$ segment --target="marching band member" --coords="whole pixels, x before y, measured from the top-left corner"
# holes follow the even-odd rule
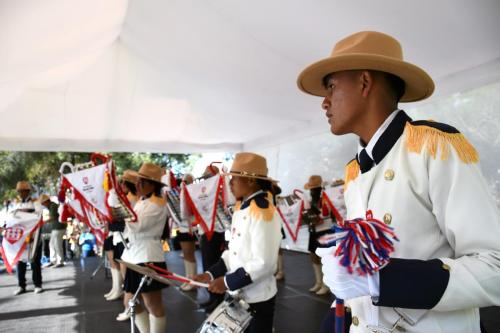
[[[274,275],[281,238],[280,228],[281,224],[279,215],[272,201],[272,179],[267,176],[268,172],[265,158],[259,155],[251,153],[238,153],[235,157],[231,170],[228,174],[231,176],[230,186],[233,194],[240,201],[236,204],[232,220],[231,236],[228,250],[224,251],[220,260],[204,273],[196,276],[194,280],[210,283],[209,291],[222,294],[228,291],[240,291],[243,298],[249,305],[254,315],[246,332],[257,333],[271,333],[273,329],[273,322],[275,299],[277,291],[277,283]]]
[[[40,227],[30,236],[30,245],[24,252],[21,260],[18,261],[17,268],[17,273],[19,288],[14,293],[15,296],[26,292],[26,271],[27,261],[30,260],[30,262],[32,273],[32,279],[35,286],[34,291],[35,295],[43,291],[42,286],[41,258],[42,246],[41,237],[36,237],[35,233],[40,233]],[[16,185],[16,190],[19,196],[19,202],[15,205],[13,210],[21,211],[30,213],[41,212],[41,206],[32,199],[31,194],[31,185],[26,181],[19,181]],[[32,247],[36,247],[33,257],[29,259],[29,253]],[[34,239],[38,238],[38,242],[36,245]]]
[[[180,227],[176,236],[180,244],[182,251],[185,270],[185,274],[187,277],[196,275],[197,270],[197,266],[195,254],[196,247],[195,243],[196,241],[196,237],[191,227],[193,222],[193,215],[182,218],[181,225],[177,226]],[[183,176],[183,182],[187,185],[192,184],[194,180],[193,176],[188,173]],[[194,289],[192,285],[188,283],[184,283],[180,288],[181,290],[186,291],[190,291]]]
[[[138,200],[136,185],[138,179],[134,171],[130,170],[125,170],[121,178],[119,183],[121,190],[127,197],[127,198],[133,210]],[[127,228],[125,224],[125,228],[122,232],[118,231],[114,232],[113,237],[113,242],[116,243],[116,250],[113,254],[115,259],[120,259],[123,253],[127,240]],[[124,307],[124,311],[119,314],[116,318],[117,321],[125,321],[130,318],[130,314],[128,305],[128,301],[134,296],[131,293],[125,292],[123,300]],[[124,279],[126,271],[126,266],[120,262],[119,266],[121,278]]]
[[[138,179],[137,186],[137,191],[141,198],[136,204],[134,209],[138,218],[137,222],[127,222],[127,236],[129,240],[128,246],[123,252],[122,257],[123,261],[141,265],[152,263],[159,267],[166,269],[166,265],[161,241],[161,237],[165,227],[167,216],[167,209],[165,200],[161,196],[161,190],[164,185],[161,181],[162,169],[153,163],[144,163],[136,174]],[[144,285],[141,290],[141,296],[147,312],[141,306],[137,306],[136,325],[141,333],[152,332],[152,333],[165,332],[166,326],[165,312],[162,300],[162,289],[167,286],[154,280],[148,285]],[[124,291],[132,294],[137,291],[142,275],[128,268],[125,276]]]
[[[208,270],[208,268],[218,262],[225,248],[225,230],[223,225],[217,221],[216,221],[212,238],[209,240],[203,228],[199,225],[198,232],[200,236],[200,250],[202,258],[202,266],[204,271]],[[223,300],[223,296],[217,293],[214,293],[209,290],[209,299],[205,302],[200,304],[206,312],[210,312],[218,306]],[[212,165],[208,165],[205,170],[201,178],[204,179],[219,175],[220,171],[218,167]]]
[[[308,290],[315,293],[318,295],[324,295],[330,293],[330,289],[323,282],[323,275],[321,267],[321,258],[316,255],[315,252],[319,245],[318,240],[321,236],[331,232],[332,224],[325,221],[321,215],[322,203],[321,198],[323,187],[323,180],[321,176],[317,175],[312,175],[304,186],[305,189],[310,191],[311,199],[310,207],[306,213],[307,219],[309,223],[308,230],[309,228],[309,238],[308,249],[313,267],[315,278],[315,285]]]
[[[475,333],[481,331],[479,308],[500,304],[500,222],[498,210],[482,175],[476,150],[456,128],[433,121],[414,121],[403,111],[398,109],[398,103],[422,100],[431,95],[434,89],[434,83],[427,73],[418,67],[403,60],[401,45],[392,37],[378,32],[364,31],[347,37],[336,44],[330,57],[310,65],[298,77],[298,86],[306,93],[324,97],[322,104],[331,127],[331,132],[336,135],[354,133],[360,138],[358,154],[346,167],[344,196],[347,210],[347,219],[364,218],[368,209],[374,217],[393,227],[399,241],[395,243],[395,250],[389,263],[370,277],[350,274],[332,253],[333,249],[317,249],[322,256],[324,279],[336,296],[345,300],[352,316],[351,332],[434,332]],[[333,332],[332,321],[325,321],[323,332]]]

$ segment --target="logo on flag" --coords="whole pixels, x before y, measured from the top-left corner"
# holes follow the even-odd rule
[[[89,181],[88,177],[83,177],[82,179],[84,184],[87,185]]]
[[[24,228],[23,230],[22,226],[16,226],[14,227],[6,228],[4,237],[10,244],[14,244],[21,239],[24,233]]]
[[[215,221],[217,206],[222,188],[222,177],[218,175],[204,180],[200,183],[195,183],[185,186],[185,198],[187,203],[191,208],[197,220],[200,224],[208,238],[210,240],[213,234],[215,227]]]

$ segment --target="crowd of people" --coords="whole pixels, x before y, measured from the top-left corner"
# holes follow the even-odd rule
[[[331,292],[344,301],[349,310],[327,313],[322,326],[322,332],[334,332],[336,323],[343,323],[346,332],[391,332],[395,331],[428,332],[481,332],[478,307],[500,304],[500,253],[498,238],[500,225],[498,212],[480,172],[477,153],[469,142],[454,127],[430,121],[414,121],[398,107],[398,103],[421,100],[431,95],[434,88],[433,80],[421,69],[403,60],[400,44],[390,36],[375,32],[359,32],[337,43],[331,56],[307,67],[299,76],[298,85],[305,93],[324,97],[322,105],[334,135],[353,133],[359,137],[358,154],[346,165],[345,180],[336,184],[344,187],[346,219],[354,221],[376,218],[394,229],[399,239],[389,262],[369,274],[351,274],[349,263],[341,262],[334,248],[324,248],[318,239],[333,232],[339,221],[323,213],[321,195],[324,181],[320,175],[312,175],[303,188],[310,191],[311,202],[305,214],[310,233],[309,250],[316,283],[310,290],[320,295]],[[202,306],[209,313],[222,302],[224,293],[237,293],[249,306],[252,316],[246,332],[272,332],[277,290],[277,278],[283,278],[283,266],[279,256],[282,237],[282,221],[274,203],[279,191],[278,181],[269,177],[266,159],[256,153],[236,153],[231,169],[224,173],[236,201],[229,227],[218,223],[210,236],[196,222],[196,216],[187,214],[176,227],[185,265],[185,275],[197,282],[207,284],[210,297]],[[164,193],[163,168],[151,163],[144,163],[138,171],[127,170],[121,177],[121,188],[137,216],[137,223],[128,220],[114,221],[104,244],[106,255],[111,264],[112,288],[105,296],[108,301],[123,298],[125,308],[116,320],[129,320],[128,301],[139,288],[142,275],[115,260],[142,266],[153,264],[160,269],[167,269],[162,242],[169,236],[169,211]],[[58,222],[57,204],[43,194],[36,204],[31,197],[28,182],[18,182],[19,199],[16,210],[37,211],[42,204],[49,212],[46,222],[50,227],[50,263],[57,267],[63,263],[64,253],[62,245],[66,228]],[[166,285],[154,280],[140,290],[141,304],[135,309],[135,323],[140,332],[165,332],[167,328],[162,290]],[[30,259],[36,293],[42,292],[41,249]],[[188,173],[182,176],[183,183],[202,182],[219,175],[221,170],[211,165],[198,180]],[[26,290],[26,258],[18,262],[19,294]],[[200,247],[203,271],[198,272],[195,253],[197,243]],[[184,292],[192,292],[194,284],[187,282],[179,288]],[[73,228],[69,241],[75,243],[77,231]],[[89,255],[89,246],[82,248],[82,255]],[[88,244],[83,233],[78,243]]]

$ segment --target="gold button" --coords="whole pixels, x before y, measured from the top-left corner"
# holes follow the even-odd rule
[[[389,213],[385,213],[387,214],[384,214],[383,220],[386,225],[390,225],[392,221],[392,215]]]
[[[233,252],[233,255],[237,255],[237,253],[235,252]]]
[[[349,307],[345,307],[345,311],[346,313],[350,313],[351,312],[351,308]]]
[[[240,237],[241,235],[241,233],[238,233],[237,236]]]
[[[352,324],[356,326],[360,325],[359,324],[359,320],[358,317],[354,316],[352,318]]]
[[[448,265],[447,264],[443,264],[442,267],[444,270],[450,271],[451,269],[452,268]]]
[[[385,180],[390,181],[394,179],[394,175],[395,175],[393,170],[392,169],[388,169],[384,172],[384,176]]]
[[[397,331],[404,332],[406,332],[406,329],[403,327],[398,325],[395,327]]]
[[[243,218],[245,221],[247,217],[245,216],[243,216]]]

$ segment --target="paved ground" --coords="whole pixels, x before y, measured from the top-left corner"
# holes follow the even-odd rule
[[[19,296],[11,295],[17,286],[17,277],[8,275],[4,272],[0,273],[0,332],[28,332],[32,333],[43,332],[59,333],[70,332],[92,333],[107,332],[128,332],[129,328],[128,322],[117,322],[113,319],[122,310],[121,301],[108,302],[101,296],[110,289],[110,281],[101,270],[93,280],[89,277],[99,262],[99,258],[89,258],[84,262],[76,261],[70,262],[63,268],[43,268],[44,293],[36,295],[32,292],[34,286],[28,285],[29,292]],[[277,301],[275,327],[277,333],[301,333],[316,332],[323,316],[333,298],[332,296],[315,296],[307,291],[314,280],[307,255],[293,252],[285,252],[286,281],[279,284],[279,291]],[[195,332],[205,318],[205,314],[197,308],[196,301],[203,300],[206,296],[204,291],[185,293],[172,286],[164,290],[164,296],[167,312],[167,331],[174,333]],[[489,333],[500,332],[500,307],[482,309],[481,314]],[[183,272],[182,260],[177,252],[171,252],[166,255],[169,268],[180,273]],[[31,271],[27,271],[28,282],[30,282]]]

